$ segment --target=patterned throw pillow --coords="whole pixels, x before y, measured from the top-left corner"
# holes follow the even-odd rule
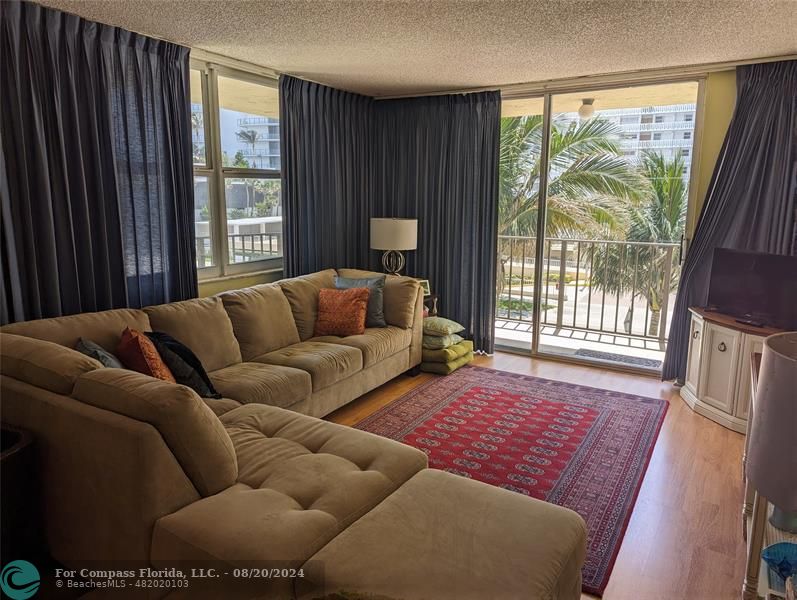
[[[200,397],[211,398],[221,398],[221,396],[215,389],[201,362],[192,350],[167,333],[159,332],[146,332],[145,335],[151,340],[178,383],[192,388]]]
[[[464,330],[465,327],[454,321],[440,317],[428,317],[423,320],[423,332],[425,335],[440,336],[444,336],[458,333]]]
[[[116,350],[118,357],[127,368],[169,382],[176,383],[176,379],[161,357],[152,341],[143,333],[128,327],[124,331]]]
[[[327,289],[319,290],[318,316],[315,326],[315,336],[335,335],[342,336],[358,335],[364,333],[369,293],[368,288],[354,288],[345,290]]]
[[[387,276],[383,275],[379,277],[358,279],[335,276],[335,287],[338,289],[364,288],[369,288],[369,295],[366,322],[366,327],[388,327],[384,315],[384,290]]]
[[[463,341],[462,337],[456,334],[452,334],[445,336],[440,336],[424,335],[422,341],[422,347],[427,349],[438,350],[448,348]]]
[[[76,350],[100,362],[104,367],[113,368],[125,368],[117,357],[94,342],[81,337],[75,347]]]

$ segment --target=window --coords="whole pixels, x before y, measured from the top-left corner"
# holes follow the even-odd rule
[[[282,249],[282,226],[279,125],[279,103],[277,81],[206,63],[192,64],[191,85],[192,133],[194,164],[196,262],[200,278],[229,275],[249,271],[281,267]]]
[[[653,134],[653,140],[661,140],[662,138],[662,133],[658,132],[657,132]]]
[[[687,140],[691,139],[692,132],[690,131],[686,131],[684,132],[683,133],[683,139]]]
[[[664,116],[662,115],[656,115],[655,118],[655,123],[663,123],[664,121]]]
[[[642,141],[647,141],[651,140],[651,133],[649,132],[641,132],[639,136],[639,140]]]
[[[694,117],[694,113],[686,113],[684,116],[684,120],[685,122],[689,122],[693,121]]]
[[[688,148],[684,148],[686,149],[682,149],[682,155],[684,158],[689,157],[690,153],[690,149]]]

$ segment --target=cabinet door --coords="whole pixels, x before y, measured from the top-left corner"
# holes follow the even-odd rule
[[[764,337],[756,336],[746,334],[742,336],[741,349],[741,353],[739,359],[739,371],[734,412],[735,416],[744,419],[748,419],[751,394],[751,358],[754,353],[761,353],[763,349]]]
[[[704,322],[702,318],[692,314],[691,318],[690,333],[688,351],[688,360],[684,385],[697,397],[700,371],[701,352]]]
[[[704,342],[698,397],[702,401],[729,414],[733,414],[741,339],[741,333],[710,323],[705,323],[703,328]]]

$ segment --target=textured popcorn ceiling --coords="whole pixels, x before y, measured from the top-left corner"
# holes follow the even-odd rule
[[[569,0],[492,1],[298,0],[44,0],[40,3],[97,20],[358,92],[374,95],[396,95],[475,87],[483,87],[645,69],[756,58],[797,53],[797,0],[583,1]]]

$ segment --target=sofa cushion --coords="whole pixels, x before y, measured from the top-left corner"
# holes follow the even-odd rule
[[[366,325],[368,327],[386,327],[387,325],[384,316],[384,291],[386,276],[382,275],[376,277],[356,279],[337,276],[334,278],[336,289],[347,289],[363,287],[367,287],[369,291]]]
[[[227,398],[203,398],[203,400],[208,407],[218,416],[230,411],[241,406],[241,403],[235,400]]]
[[[363,369],[363,357],[359,349],[349,346],[311,341],[305,341],[256,357],[253,361],[261,363],[287,366],[308,372],[312,378],[312,388],[314,392],[327,387],[356,373]]]
[[[120,309],[98,312],[94,312],[8,324],[2,327],[0,331],[53,342],[73,349],[81,337],[92,340],[110,352],[114,352],[123,331],[127,327],[143,331],[151,330],[148,315],[141,310],[133,309]]]
[[[142,332],[126,328],[116,349],[116,353],[120,358],[126,368],[172,383],[176,383],[176,379],[166,364],[152,341]]]
[[[310,374],[303,370],[283,366],[249,362],[233,365],[209,374],[215,386],[223,396],[234,399],[242,404],[257,403],[283,407],[287,407],[306,399],[312,394],[312,382]]]
[[[167,333],[191,349],[201,361],[206,371],[214,371],[236,363],[240,363],[242,359],[239,345],[234,335],[232,324],[223,306],[222,300],[217,297],[208,297],[149,307],[145,309],[153,330]]]
[[[388,324],[403,328],[412,328],[414,320],[415,305],[420,285],[417,279],[409,277],[388,275],[385,282],[383,307],[385,319]],[[338,269],[337,273],[342,277],[351,278],[362,278],[379,276],[379,273],[355,269]]]
[[[233,484],[238,474],[235,452],[229,436],[219,420],[210,408],[188,387],[169,383],[132,371],[105,368],[84,374],[76,382],[72,396],[85,403],[151,424],[158,430],[199,493],[203,496],[215,494]]]
[[[100,362],[79,352],[48,341],[7,333],[0,333],[0,373],[13,378],[59,394],[70,394],[76,381],[81,375],[103,367]]]
[[[291,306],[279,284],[265,284],[223,293],[220,297],[233,326],[234,332],[240,346],[242,360],[247,361],[256,356],[299,342],[300,338],[291,310]]]
[[[334,278],[336,274],[335,270],[329,269],[320,272],[284,280],[278,282],[290,304],[296,326],[301,340],[306,340],[313,336],[315,324],[317,319],[318,295],[319,290],[325,288],[334,288]]]
[[[350,289],[323,289],[319,291],[318,314],[314,330],[314,336],[329,335],[358,335],[363,333],[365,329],[368,300],[370,292],[368,288],[352,288]]]
[[[359,597],[386,597],[413,600],[427,599],[454,600],[490,598],[515,598],[541,599],[580,598],[581,571],[586,549],[586,529],[583,519],[573,511],[484,483],[434,469],[424,469],[379,505],[330,542],[305,565],[305,578],[297,579],[297,596],[302,599],[345,590]]]
[[[281,566],[301,564],[348,526],[374,507],[426,465],[426,456],[417,449],[371,434],[278,408],[260,405],[246,405],[226,413],[220,417],[233,441],[239,462],[238,484],[216,496],[199,501],[158,520],[153,537],[153,557],[168,556],[185,560],[212,558],[223,561],[284,561]],[[209,528],[208,523],[220,524]]]
[[[345,345],[357,348],[363,353],[363,368],[367,368],[409,347],[412,340],[411,330],[404,329],[393,326],[389,326],[385,328],[369,328],[361,335],[342,337],[332,336],[314,337],[310,341]]]

